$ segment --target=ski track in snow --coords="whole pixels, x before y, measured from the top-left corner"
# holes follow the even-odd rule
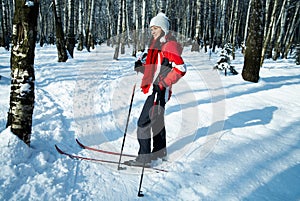
[[[299,183],[300,159],[300,115],[298,97],[300,79],[298,67],[285,61],[281,66],[268,61],[261,70],[262,77],[259,83],[255,84],[243,81],[240,75],[225,77],[221,72],[211,71],[218,58],[213,54],[211,59],[208,54],[191,52],[187,47],[183,55],[188,68],[188,74],[173,87],[174,93],[166,108],[166,123],[169,160],[157,167],[168,169],[169,173],[157,173],[152,170],[145,170],[142,190],[145,195],[144,200],[300,200]],[[75,51],[75,58],[63,63],[57,63],[56,47],[52,46],[37,47],[35,64],[36,76],[36,98],[33,121],[32,148],[28,148],[13,137],[9,137],[10,133],[4,129],[6,120],[7,104],[0,104],[0,123],[2,135],[7,137],[0,138],[1,146],[0,159],[10,159],[6,161],[0,161],[3,173],[0,177],[0,200],[140,200],[137,196],[141,168],[129,168],[119,172],[116,165],[95,163],[70,159],[57,153],[54,147],[57,143],[62,149],[71,153],[117,161],[119,157],[82,150],[75,142],[76,137],[87,145],[120,152],[133,85],[137,84],[124,150],[125,153],[136,154],[138,149],[136,134],[136,123],[146,97],[139,89],[141,77],[133,72],[134,57],[129,56],[130,50],[117,61],[111,60],[114,49],[102,45],[88,53]],[[9,101],[9,67],[4,65],[0,70],[2,76],[0,83],[2,89],[0,95]],[[233,63],[238,71],[242,69],[241,54],[237,54],[238,58]],[[0,56],[1,63],[9,64],[9,53]],[[14,145],[21,148],[16,152],[11,152],[10,147]],[[17,155],[21,152],[25,152],[22,157]]]

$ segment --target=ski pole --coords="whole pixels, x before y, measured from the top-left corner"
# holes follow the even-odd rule
[[[125,140],[127,132],[129,121],[131,111],[132,107],[133,100],[135,92],[136,84],[135,82],[132,93],[131,100],[129,108],[129,112],[128,113],[126,125],[124,133],[123,140],[122,144],[121,151],[118,164],[118,170],[121,170],[125,168],[120,167],[121,161],[121,159],[122,155],[125,142]]]
[[[138,197],[143,197],[144,195],[141,190],[142,183],[144,172],[145,167],[145,163],[144,161],[141,175],[140,181],[138,195]]]

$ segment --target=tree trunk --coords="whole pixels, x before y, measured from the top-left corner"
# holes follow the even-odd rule
[[[300,11],[300,2],[298,1],[296,5],[296,6],[293,18],[289,24],[288,28],[287,29],[287,34],[285,35],[283,44],[286,44],[283,51],[283,57],[286,58],[287,58],[288,54],[289,51],[293,41],[297,27],[299,27],[300,20],[299,16],[300,14],[299,9]],[[295,41],[300,41],[296,39]]]
[[[261,0],[252,0],[252,5],[251,3],[252,10],[250,18],[250,28],[249,35],[247,39],[244,63],[243,71],[242,72],[242,76],[244,80],[252,82],[258,82],[259,78],[260,65],[262,49],[263,37],[263,10],[261,2]]]
[[[246,38],[247,40],[248,34],[248,28],[250,15],[251,9],[251,1],[253,0],[249,0],[249,3],[247,13],[246,21],[244,31],[244,35],[242,47],[242,52],[244,55],[245,50]]]
[[[200,49],[200,43],[199,45],[200,37],[200,26],[201,26],[200,22],[201,18],[200,15],[201,17],[200,10],[200,0],[197,0],[196,3],[196,18],[195,25],[196,23],[195,30],[195,34],[194,39],[192,45],[191,51],[198,51],[199,53]],[[195,1],[194,4],[195,6]]]
[[[125,0],[119,0],[119,7],[118,22],[118,27],[117,25],[118,30],[117,37],[116,35],[117,41],[114,54],[113,59],[117,60],[119,56],[120,46],[121,41],[122,25],[122,9],[123,1]]]
[[[9,6],[6,1],[1,0],[2,2],[2,7],[3,11],[2,9],[3,19],[2,17],[3,38],[4,46],[6,50],[9,50],[10,36],[9,29],[10,25],[9,21],[10,22],[9,10]]]
[[[122,3],[122,27],[121,42],[121,54],[125,54],[125,44],[127,40],[126,39],[126,1],[124,0]]]
[[[132,24],[134,24],[133,34],[132,38],[133,36],[133,47],[132,56],[136,57],[137,50],[138,32],[137,27],[135,26],[138,16],[137,18],[136,9],[136,2],[137,1],[133,0],[132,11],[133,11]]]
[[[296,56],[295,54],[296,60],[296,64],[299,65],[300,65],[300,45],[299,45],[297,46],[296,47]]]
[[[268,24],[269,24],[269,27],[267,28],[266,35],[264,37],[263,47],[262,51],[261,60],[261,66],[262,66],[265,56],[265,54],[270,44],[269,44],[271,40],[272,29],[273,31],[274,29],[274,24],[276,16],[276,9],[278,5],[278,0],[275,0],[275,1],[272,13],[271,18]],[[270,5],[266,5],[266,6],[270,6],[271,4],[270,2]]]
[[[31,1],[24,2],[24,0],[16,0],[13,22],[13,41],[11,53],[11,82],[10,105],[8,116],[7,127],[11,126],[11,131],[27,144],[29,147],[32,127],[32,118],[34,106],[34,84],[35,80],[34,67],[35,45],[37,37],[37,22],[39,10],[39,3],[34,3]]]
[[[226,40],[226,26],[225,21],[226,23],[227,8],[228,4],[228,0],[223,0],[225,1],[222,1],[221,5],[221,9],[219,10],[223,10],[220,12],[222,12],[220,18],[221,16],[220,23],[220,29],[221,37],[220,41],[221,39],[221,44],[223,44],[223,46]]]
[[[236,45],[237,40],[238,20],[239,4],[239,0],[236,0],[235,8],[233,12],[234,12],[233,19],[234,25],[232,37],[232,55],[234,61],[235,59],[235,51],[237,44]]]
[[[159,0],[157,4],[158,4],[158,8],[159,12],[166,13],[166,0]]]
[[[92,31],[93,30],[94,18],[94,6],[95,2],[94,0],[90,0],[89,9],[88,16],[89,14],[88,19],[88,26],[86,30],[86,46],[88,51],[90,51],[91,46],[93,49],[94,47],[94,43],[93,45],[94,37]]]
[[[61,62],[66,62],[68,58],[66,49],[65,44],[65,40],[61,18],[61,9],[60,11],[61,5],[61,0],[53,0],[53,9],[55,18],[56,32],[56,44],[58,52],[58,61]]]
[[[84,50],[83,49],[84,38],[83,25],[83,11],[84,13],[83,6],[83,0],[79,0],[78,11],[79,16],[78,21],[78,42],[77,49],[80,51]]]
[[[75,41],[74,28],[74,0],[68,0],[68,5],[69,13],[68,11],[69,17],[69,22],[67,38],[66,45],[67,43],[67,49],[71,57],[73,58],[74,49],[75,45]]]
[[[2,0],[0,0],[0,47],[4,47],[5,42],[4,37],[4,33],[3,29],[4,31],[3,22],[3,13]]]

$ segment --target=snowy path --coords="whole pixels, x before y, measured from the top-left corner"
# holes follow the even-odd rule
[[[262,80],[256,84],[243,81],[240,75],[226,77],[211,69],[217,58],[215,54],[210,61],[208,54],[191,52],[186,47],[183,57],[188,66],[188,73],[173,89],[174,93],[166,108],[166,122],[169,162],[162,163],[159,167],[168,169],[169,173],[156,173],[152,171],[146,171],[142,189],[145,195],[144,200],[300,200],[300,123],[300,107],[298,93],[300,89],[300,72],[298,67],[288,61],[282,60],[282,63],[267,62],[261,70]],[[117,61],[112,61],[113,49],[104,45],[91,52],[75,52],[75,59],[70,59],[65,63],[58,63],[55,46],[41,48],[37,47],[36,60],[36,102],[35,106],[31,149],[16,141],[5,128],[7,104],[9,97],[9,64],[9,52],[0,56],[1,63],[0,74],[6,76],[0,80],[1,92],[0,117],[0,164],[5,174],[0,175],[0,200],[139,200],[137,194],[141,168],[130,168],[124,171],[118,171],[116,165],[103,164],[72,160],[57,153],[53,146],[57,144],[63,149],[82,156],[95,157],[117,161],[119,157],[90,152],[79,148],[75,141],[76,137],[88,145],[120,152],[132,89],[134,84],[140,85],[141,75],[136,75],[133,71],[133,59],[128,52]],[[136,154],[138,149],[136,137],[136,122],[146,97],[137,86],[124,149],[126,153]],[[239,53],[233,64],[240,73],[243,59]],[[12,151],[14,143],[16,151]]]
[[[132,69],[133,58],[125,56],[118,61],[112,61],[105,54],[112,55],[112,48],[91,52],[87,58],[79,58],[80,62],[71,60],[66,63],[51,65],[37,62],[37,102],[35,111],[36,115],[36,129],[37,133],[32,136],[52,136],[54,140],[64,148],[88,156],[117,160],[119,157],[105,156],[80,150],[73,139],[77,138],[91,146],[96,146],[116,151],[120,150],[128,109],[129,100],[134,82],[139,86],[140,75],[136,76]],[[189,63],[190,73],[186,78],[194,81],[190,82],[181,80],[181,87],[174,87],[175,94],[166,111],[167,129],[172,131],[168,132],[169,156],[170,162],[164,167],[171,170],[178,167],[179,171],[183,171],[185,166],[182,162],[174,162],[184,158],[184,154],[196,148],[190,146],[197,135],[204,135],[209,129],[199,134],[197,130],[199,122],[206,122],[211,114],[204,115],[200,118],[197,110],[199,102],[194,95],[198,94],[205,98],[202,104],[210,104],[212,95],[207,92],[206,86],[212,83],[201,84],[204,75],[218,75],[211,71],[211,65],[205,65],[208,59],[204,59],[200,64],[206,74],[200,75],[196,68]],[[89,174],[97,174],[97,181],[88,181],[98,183],[100,178],[104,184],[116,177],[116,187],[121,188],[117,192],[124,192],[129,195],[135,195],[139,178],[140,170],[135,168],[126,172],[117,172],[115,166],[92,164],[76,162],[63,158],[68,165],[69,173],[75,178],[64,188],[69,190],[75,197],[78,190],[78,185],[83,184],[81,180],[85,177],[90,178]],[[132,115],[126,140],[124,151],[136,154],[138,147],[135,135],[136,129],[136,122],[145,97],[137,88],[133,105]],[[157,188],[162,187],[159,183],[168,178],[172,178],[176,173],[164,174],[146,176],[144,182],[145,190],[157,182]],[[102,199],[114,197],[116,193],[112,191],[110,185],[104,185],[100,188],[107,194]],[[207,143],[208,153],[217,141],[212,139],[213,144]],[[93,189],[85,189],[85,186],[80,186],[81,191],[88,192]],[[195,83],[199,83],[200,87],[196,84],[197,88],[192,88]],[[211,113],[213,108],[208,108],[207,113]],[[98,60],[102,55],[105,59]],[[171,123],[179,120],[178,124]],[[44,53],[49,55],[49,50]],[[193,176],[195,173],[187,173]],[[99,172],[106,172],[104,175]],[[197,191],[198,186],[193,190]],[[198,145],[194,145],[198,150]],[[122,178],[125,173],[126,177]]]

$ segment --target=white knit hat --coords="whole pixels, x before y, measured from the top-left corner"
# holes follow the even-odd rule
[[[164,31],[165,35],[167,35],[169,31],[169,26],[170,26],[168,17],[163,13],[158,13],[157,16],[153,17],[150,22],[150,27],[155,26],[162,27],[160,28]]]

